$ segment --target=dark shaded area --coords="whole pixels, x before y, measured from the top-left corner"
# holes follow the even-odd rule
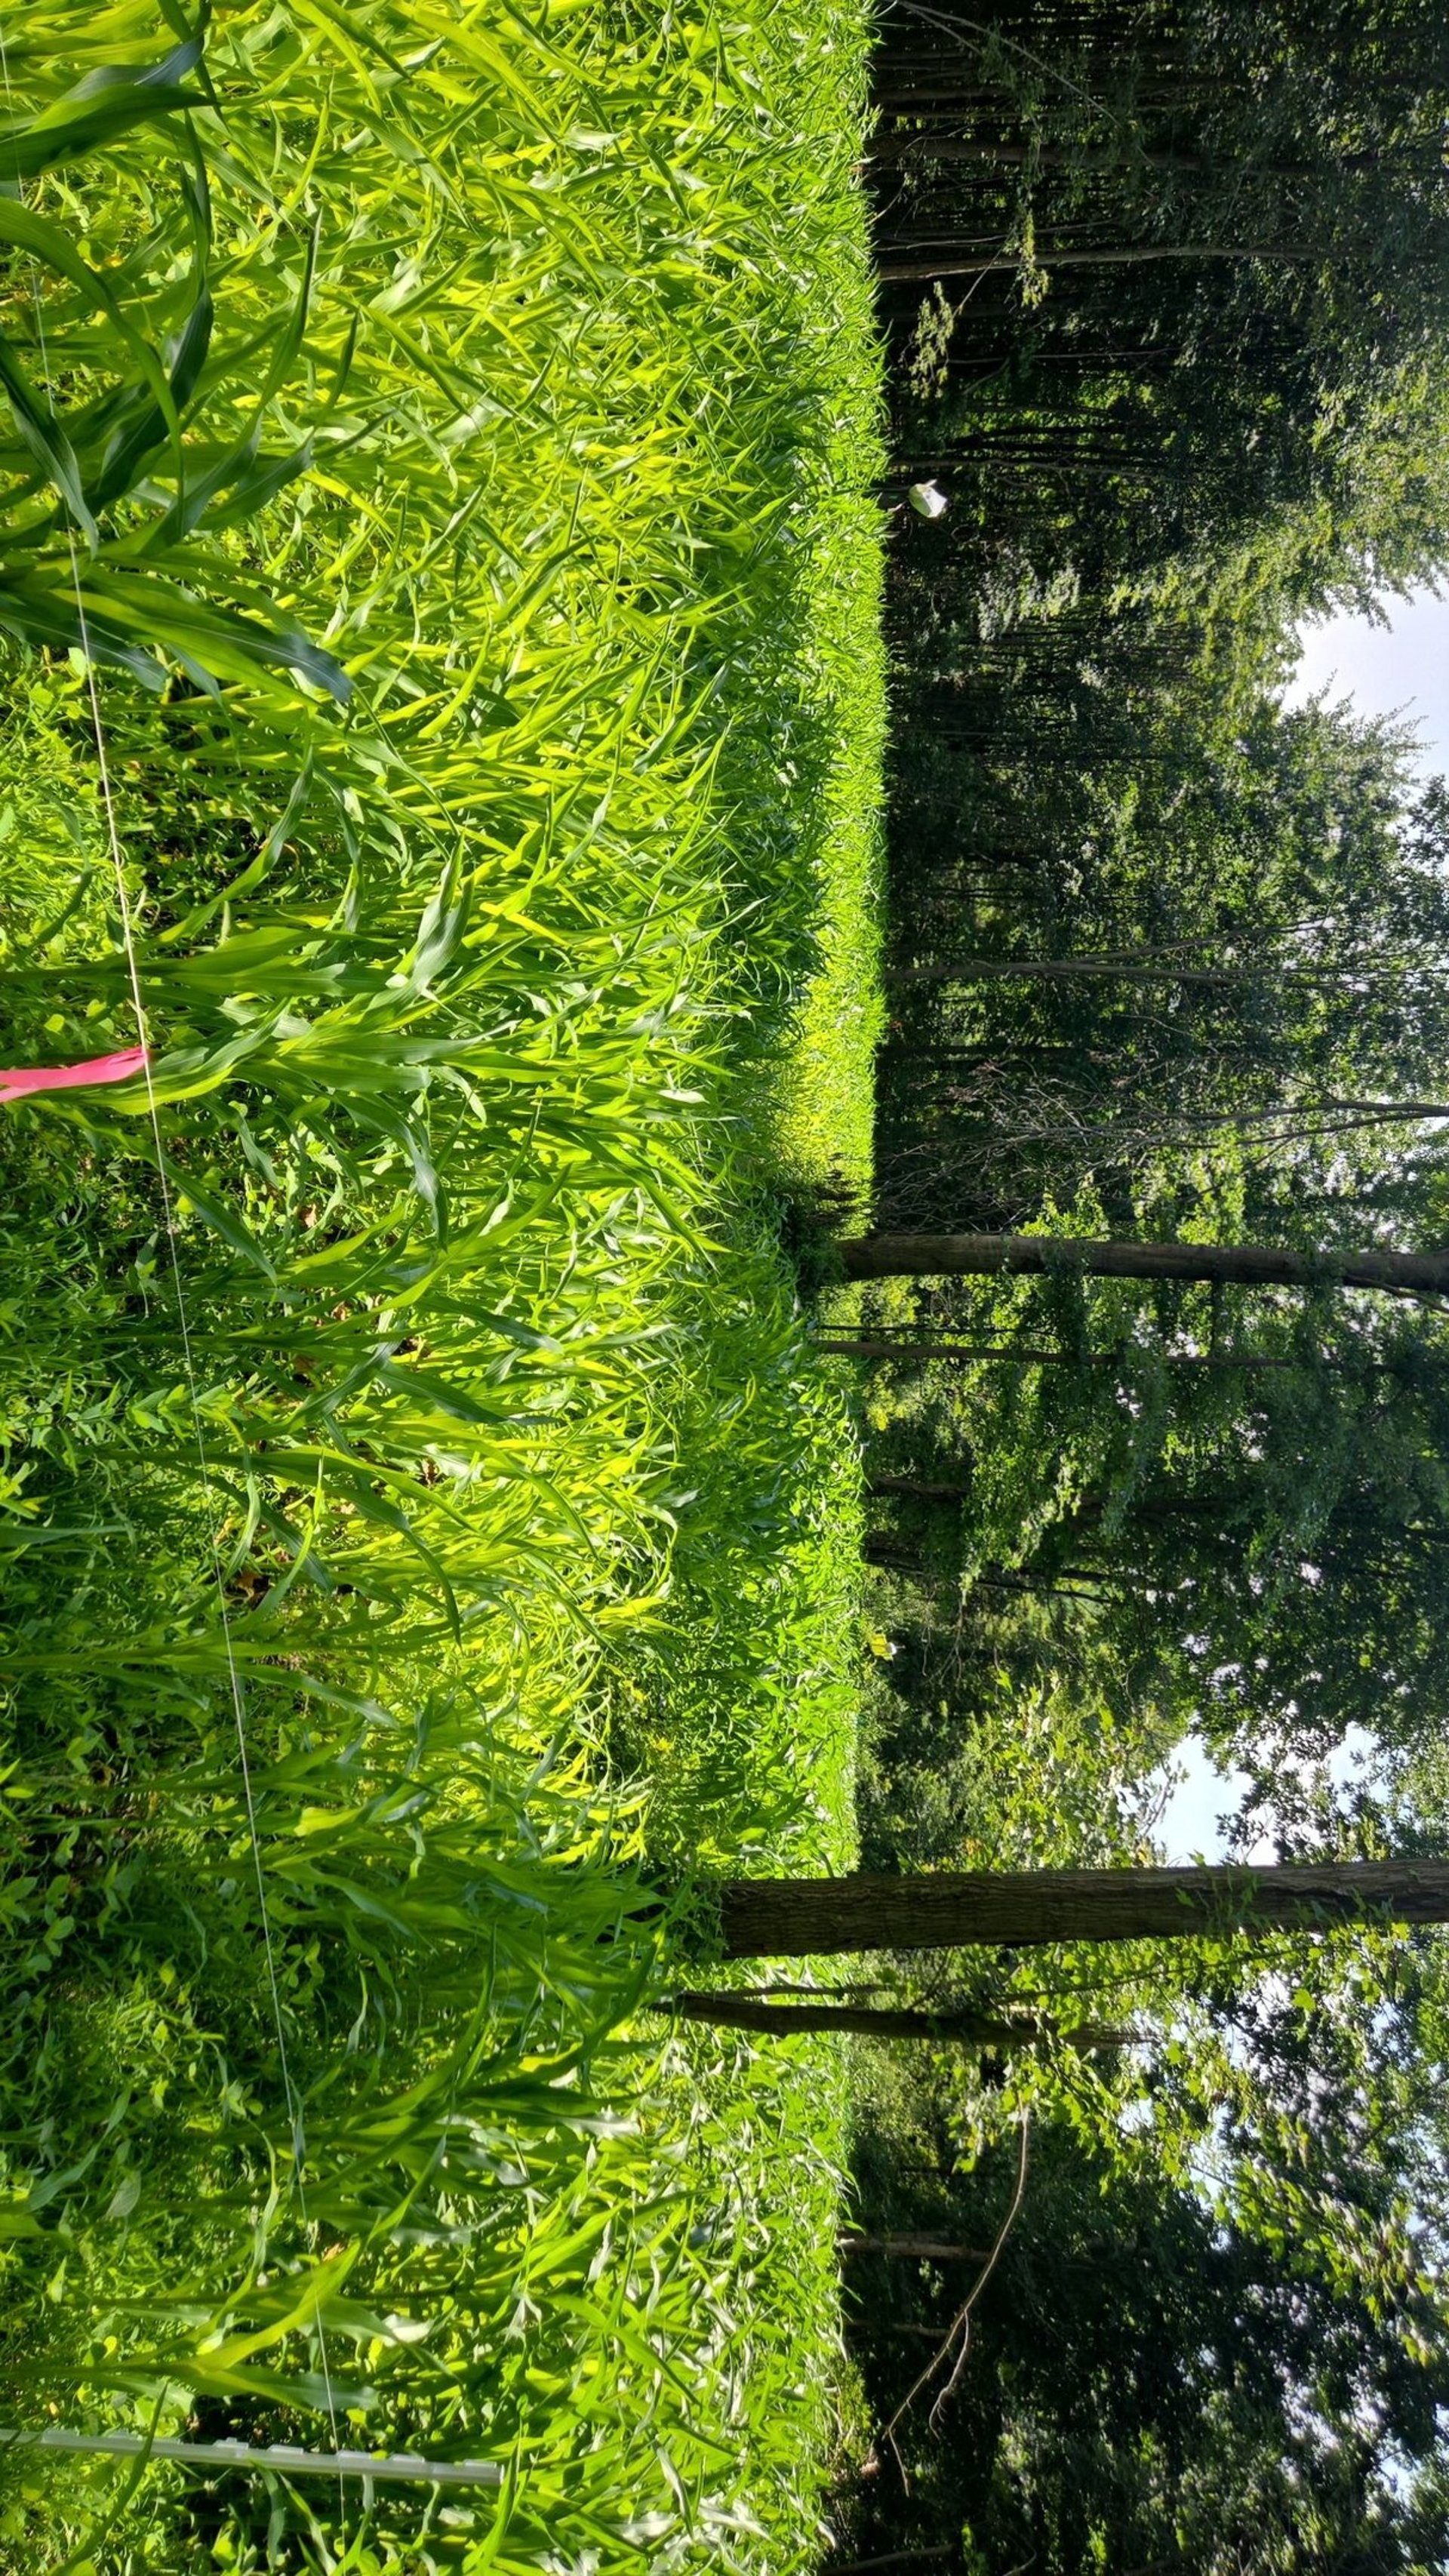
[[[1447,2533],[1442,2503],[1411,2508],[1384,2493],[1381,2466],[1393,2441],[1419,2457],[1433,2448],[1434,2403],[1446,2389],[1408,2364],[1393,2332],[1304,2270],[1291,2279],[1252,2242],[1217,2229],[1194,2195],[1146,2172],[1116,2174],[1062,2123],[1035,2132],[1023,2208],[973,2315],[969,2361],[934,2430],[927,2400],[904,2421],[872,2472],[835,2503],[842,2561],[891,2548],[951,2547],[947,2564],[985,2576],[1019,2566],[1066,2576],[1097,2563],[1116,2570],[1234,2568],[1388,2570],[1438,2564]],[[896,2070],[887,2120],[868,2124],[856,2158],[859,2201],[883,2224],[991,2243],[1011,2198],[1013,2155],[1000,2149],[961,2173],[948,2099],[927,2075]],[[845,2259],[848,2332],[875,2423],[888,2422],[972,2282],[963,2264],[860,2253]],[[1368,2385],[1385,2412],[1380,2425],[1354,2429],[1354,2408]],[[1327,2446],[1301,2410],[1309,2390],[1338,2446]]]
[[[1449,21],[1425,0],[1307,9],[1279,0],[938,8],[895,0],[881,12],[871,161],[891,423],[888,1033],[879,1064],[875,1231],[1226,1246],[1211,1277],[1096,1276],[1049,1254],[1029,1284],[981,1265],[859,1261],[861,1314],[829,1338],[862,1368],[877,1652],[859,1794],[864,1871],[1140,1862],[1145,1781],[1188,1732],[1210,1741],[1251,1779],[1240,1837],[1269,1830],[1284,1860],[1442,1851],[1444,1820],[1422,1775],[1449,1720],[1449,1353],[1438,1295],[1364,1296],[1336,1285],[1334,1254],[1442,1254],[1448,1240],[1449,798],[1414,777],[1392,728],[1280,703],[1298,620],[1430,577],[1449,554]],[[833,2502],[837,2566],[932,2564],[969,2576],[1249,2576],[1403,2576],[1449,2564],[1449,2498],[1436,2459],[1446,2337],[1410,2259],[1333,2262],[1309,2218],[1268,2219],[1297,2152],[1344,2244],[1382,2237],[1440,2171],[1432,1998],[1367,2006],[1356,2036],[1196,1964],[1180,1991],[1237,2033],[1261,2095],[1231,2116],[1182,2091],[1177,2139],[1210,2130],[1244,2186],[1226,2219],[1188,2171],[1106,2148],[1063,2091],[1036,2129],[1025,2203],[972,2315],[969,2357],[933,2431],[928,2397]],[[849,2344],[874,2426],[887,2424],[970,2287],[970,2267],[902,2244],[990,2248],[1011,2194],[1011,2153],[979,2102],[1003,2068],[862,2039],[855,2250],[844,2253]],[[1356,1730],[1382,1748],[1399,1789],[1333,1791],[1318,1766]],[[818,1209],[800,1227],[817,1286],[845,1224]],[[1144,2079],[1149,2126],[1179,2085],[1165,2051]],[[948,496],[944,517],[915,517],[904,496],[923,477]],[[1282,1257],[1251,1279],[1238,1246]]]

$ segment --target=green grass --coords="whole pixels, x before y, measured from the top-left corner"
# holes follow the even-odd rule
[[[152,0],[40,0],[9,45],[23,203],[0,217],[2,323],[24,377],[0,460],[5,1059],[94,1054],[135,1036],[79,639],[92,648],[154,1058],[161,1169],[139,1085],[0,1112],[0,1901],[10,1957],[0,2071],[0,2407],[7,2422],[157,2423],[488,2456],[505,2488],[441,2508],[384,2488],[341,2523],[326,2493],[10,2461],[0,2490],[0,2564],[18,2568],[727,2566],[772,2573],[809,2563],[830,2364],[838,2101],[824,2059],[673,2042],[646,2006],[678,1971],[653,1896],[699,1864],[848,1860],[860,1504],[845,1405],[810,1360],[761,1194],[780,1173],[864,1170],[859,1101],[877,754],[874,386],[866,237],[854,185],[865,34],[860,10],[545,8],[225,6],[169,90],[76,89],[105,65],[160,62],[177,30]]]
[[[875,1055],[886,1025],[881,970],[883,851],[880,829],[880,783],[885,733],[885,660],[879,617],[880,568],[878,551],[864,544],[855,517],[828,531],[816,557],[815,620],[835,702],[838,750],[827,776],[822,801],[825,829],[818,862],[821,954],[791,1034],[772,1124],[774,1147],[783,1171],[808,1191],[823,1192],[865,1213],[872,1197]]]

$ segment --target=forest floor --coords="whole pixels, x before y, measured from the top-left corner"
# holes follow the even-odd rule
[[[688,1893],[661,1933],[652,1897],[711,1871],[849,1867],[862,1653],[860,1463],[845,1370],[812,1354],[778,1217],[800,1189],[868,1194],[883,733],[879,377],[860,159],[868,30],[860,0],[702,8],[682,33],[599,0],[482,38],[467,9],[434,11],[436,45],[380,116],[359,25],[387,63],[407,52],[403,0],[360,0],[342,36],[236,0],[208,58],[234,119],[212,173],[216,310],[243,350],[272,346],[295,440],[320,382],[364,425],[292,467],[296,496],[199,528],[193,581],[284,566],[288,613],[353,671],[353,714],[243,677],[226,739],[104,672],[94,731],[78,658],[29,672],[0,729],[5,832],[21,856],[0,897],[19,1063],[135,1043],[98,751],[117,789],[166,1187],[138,1089],[0,1110],[0,1893],[13,1962],[0,2070],[0,2414],[5,2422],[449,2452],[492,2463],[502,2483],[426,2506],[405,2486],[330,2501],[301,2483],[10,2454],[0,2468],[0,2567],[456,2569],[663,2565],[784,2576],[815,2563],[838,2380],[843,2070],[830,2045],[669,2034],[654,2007],[689,1968]],[[142,135],[78,165],[70,218],[130,242],[131,340],[84,344],[95,375],[178,311],[174,170]],[[196,398],[208,458],[255,452],[251,367],[216,359]],[[254,241],[248,175],[294,150],[319,229]],[[41,107],[94,58],[66,5],[40,23],[26,69]],[[475,435],[477,380],[488,392],[486,511],[459,511],[449,438]],[[488,99],[488,151],[459,148],[447,45]],[[448,655],[460,631],[492,676],[475,715]],[[435,253],[397,268],[409,224]]]

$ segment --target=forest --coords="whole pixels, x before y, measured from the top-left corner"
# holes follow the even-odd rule
[[[874,60],[870,183],[886,342],[892,489],[928,477],[949,504],[934,520],[901,511],[888,548],[888,880],[875,1200],[866,1225],[838,1223],[821,1339],[862,1368],[870,1577],[881,1649],[869,1693],[860,1803],[863,1867],[878,1873],[1141,1867],[1182,1745],[1221,1767],[1225,1864],[1428,1861],[1444,1851],[1449,1546],[1445,1035],[1449,803],[1404,726],[1289,689],[1305,620],[1395,603],[1439,578],[1449,514],[1444,454],[1446,28],[1430,10],[1226,8],[885,10]],[[846,2320],[874,2436],[846,2510],[857,2561],[970,2569],[1435,2570],[1447,2563],[1442,1936],[1319,1917],[1309,1938],[1232,1939],[1230,1901],[1182,1943],[1065,1944],[897,1956],[881,1973],[923,2019],[916,2047],[865,2032]],[[972,2013],[1146,2038],[1149,2046],[963,2046],[950,2016]]]
[[[1297,684],[1304,634],[1346,612],[1395,621],[1449,569],[1449,21],[1427,1],[813,0],[34,0],[0,15],[0,2032],[0,2569],[21,2576],[865,2576],[1445,2576],[1449,2407],[1449,791],[1406,722]],[[1191,1859],[1168,1846],[1180,1768],[1220,1785],[1218,1836]]]

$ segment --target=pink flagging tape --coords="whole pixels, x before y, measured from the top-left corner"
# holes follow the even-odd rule
[[[111,1083],[127,1079],[145,1070],[149,1052],[143,1047],[134,1047],[67,1066],[0,1069],[0,1103],[17,1100],[32,1094]]]

